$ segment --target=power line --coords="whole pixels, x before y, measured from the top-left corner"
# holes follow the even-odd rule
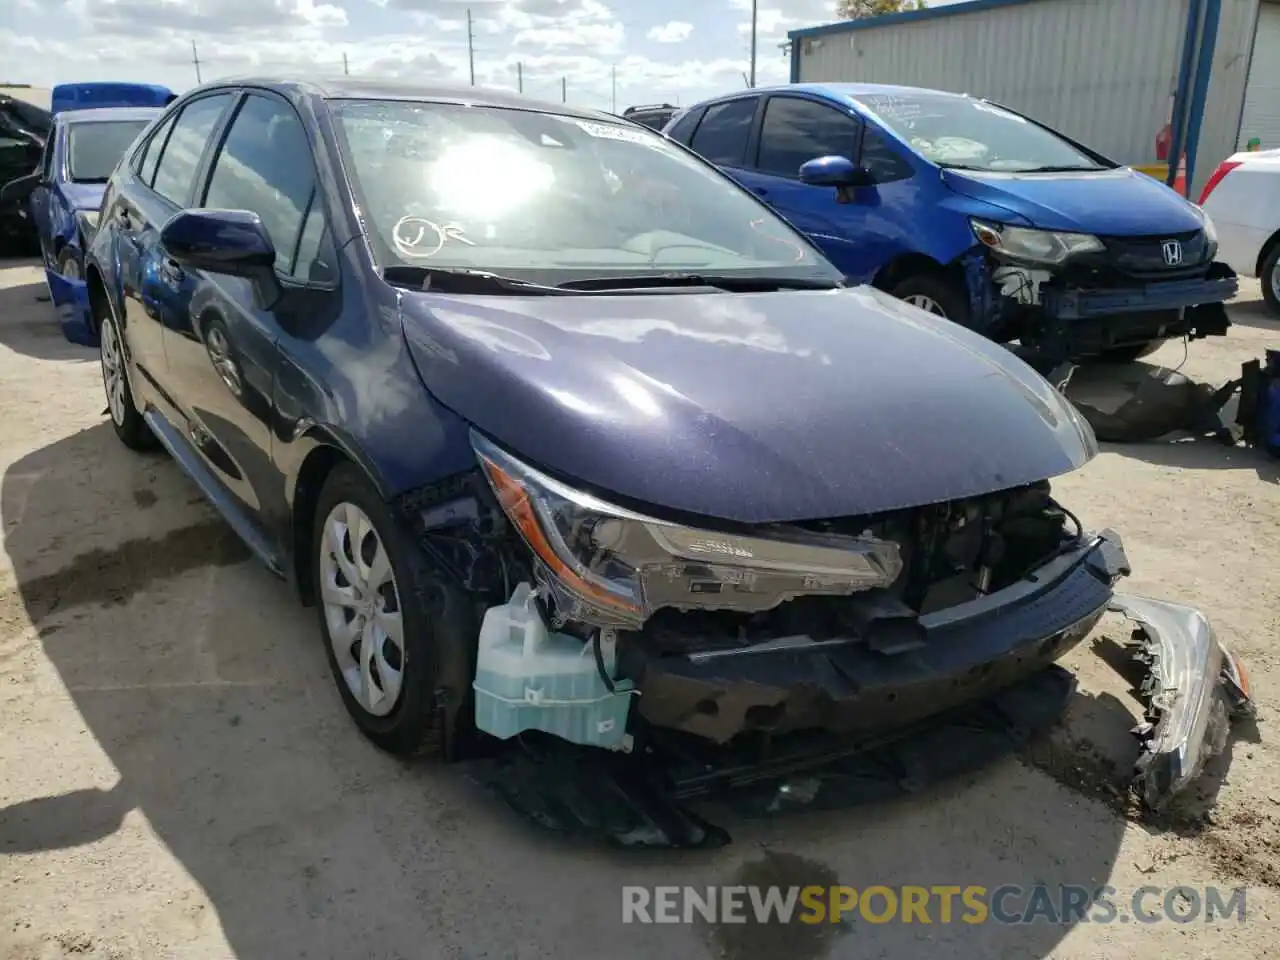
[[[475,86],[474,40],[472,14],[471,9],[467,8],[466,12],[467,20],[467,40],[470,80],[470,85]]]
[[[197,85],[201,84],[202,80],[201,77],[200,62],[196,44],[193,38],[191,43],[193,58],[193,63],[196,75]]]

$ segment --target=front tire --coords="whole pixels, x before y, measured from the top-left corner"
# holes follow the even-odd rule
[[[63,277],[71,280],[80,281],[84,280],[81,256],[77,248],[70,246],[64,246],[57,257],[56,272]]]
[[[319,496],[312,528],[312,576],[316,589],[319,623],[329,664],[345,707],[363,734],[383,750],[400,755],[448,753],[451,745],[439,694],[443,681],[450,689],[472,679],[451,668],[460,652],[470,651],[473,662],[476,634],[467,632],[457,591],[432,571],[422,551],[403,528],[371,482],[352,464],[340,464],[329,474]],[[453,696],[455,706],[466,697]]]
[[[970,318],[970,310],[966,293],[944,277],[928,273],[922,273],[908,277],[894,285],[889,291],[891,295],[931,314],[967,326]]]
[[[134,403],[128,360],[120,328],[115,318],[114,309],[108,304],[99,320],[100,328],[100,363],[109,412],[116,435],[126,447],[136,451],[148,451],[156,448],[157,440]]]

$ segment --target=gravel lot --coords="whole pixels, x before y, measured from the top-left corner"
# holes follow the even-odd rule
[[[715,853],[625,855],[540,835],[447,767],[397,763],[365,744],[348,721],[327,670],[311,612],[252,561],[169,459],[132,455],[115,440],[106,417],[96,354],[63,342],[34,266],[0,263],[0,519],[0,958],[238,958],[726,957],[737,960],[832,957],[1275,957],[1280,908],[1280,755],[1275,742],[1280,620],[1280,469],[1249,451],[1193,440],[1108,449],[1086,469],[1057,483],[1058,494],[1090,526],[1120,529],[1135,569],[1129,590],[1199,604],[1247,660],[1262,718],[1233,743],[1229,774],[1206,781],[1205,795],[1162,824],[1142,823],[1112,786],[1134,752],[1127,730],[1135,707],[1125,685],[1086,644],[1070,657],[1083,682],[1064,729],[1021,756],[903,802],[761,824],[726,821],[736,843]],[[898,924],[789,928],[784,935],[702,926],[623,927],[622,884],[735,884],[1111,884],[1123,898],[1140,886],[1248,886],[1247,921],[1103,925]],[[1234,306],[1231,337],[1193,344],[1183,371],[1218,384],[1279,339],[1253,284]],[[1175,366],[1184,356],[1179,344],[1154,358]],[[1124,637],[1124,627],[1107,620],[1096,637]]]

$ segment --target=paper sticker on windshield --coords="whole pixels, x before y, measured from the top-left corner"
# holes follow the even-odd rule
[[[1024,118],[991,104],[980,101],[976,101],[973,105],[975,109],[1018,122],[1024,123],[1028,122]]]
[[[651,146],[655,144],[655,138],[650,134],[618,125],[580,120],[575,120],[576,125],[591,137],[617,140]]]

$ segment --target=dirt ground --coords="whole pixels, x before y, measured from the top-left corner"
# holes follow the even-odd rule
[[[333,958],[535,957],[922,958],[1280,957],[1280,763],[1275,722],[1280,664],[1280,473],[1274,460],[1200,439],[1112,448],[1055,489],[1088,526],[1120,529],[1135,569],[1129,590],[1200,605],[1247,662],[1260,703],[1260,720],[1234,740],[1228,768],[1171,818],[1152,824],[1135,815],[1116,786],[1132,757],[1133,697],[1095,651],[1127,632],[1112,620],[1068,659],[1083,683],[1065,725],[1051,739],[977,774],[895,803],[768,822],[725,822],[736,842],[715,852],[627,855],[543,836],[447,767],[393,761],[364,742],[347,719],[327,670],[312,614],[250,559],[169,459],[128,453],[109,428],[95,354],[63,342],[35,267],[0,263],[0,519],[0,959]],[[784,939],[701,925],[623,927],[621,885],[757,883],[1111,885],[1120,901],[1140,887],[1247,887],[1247,919],[1216,923],[858,924],[787,929]],[[1192,345],[1184,371],[1219,384],[1280,339],[1252,284],[1234,307],[1230,337]],[[1180,344],[1154,358],[1174,366],[1184,358]]]

